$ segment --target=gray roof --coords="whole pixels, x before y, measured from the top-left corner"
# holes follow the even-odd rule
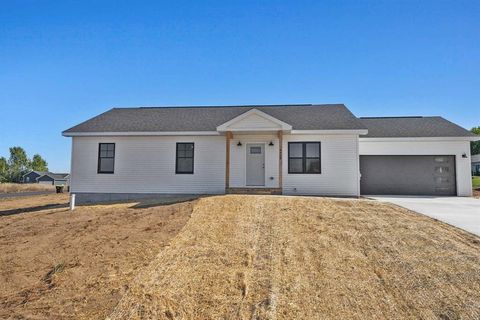
[[[40,176],[39,178],[43,176],[48,176],[53,179],[56,180],[66,180],[68,178],[69,174],[67,173],[56,173],[46,172],[46,173]]]
[[[199,131],[215,131],[216,127],[252,109],[257,109],[291,125],[294,130],[329,130],[344,129],[348,130],[365,129],[364,125],[342,104],[330,104],[320,105],[305,104],[301,105],[265,105],[231,106],[180,107],[151,107],[129,108],[114,108],[67,130],[63,133],[110,132],[150,132]]]
[[[40,176],[44,175],[45,174],[50,173],[46,171],[41,171],[31,170],[27,172],[23,175],[23,176],[27,175],[33,172]]]
[[[368,129],[368,133],[365,137],[434,137],[470,137],[475,135],[469,131],[441,117],[434,116],[432,117],[361,117],[360,120]]]

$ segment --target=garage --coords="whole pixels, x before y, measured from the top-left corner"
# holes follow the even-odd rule
[[[48,185],[53,185],[53,181],[38,181],[39,184]]]
[[[456,196],[456,185],[455,156],[451,155],[360,155],[360,161],[361,183],[360,181],[361,194],[370,195],[423,195],[446,196]]]

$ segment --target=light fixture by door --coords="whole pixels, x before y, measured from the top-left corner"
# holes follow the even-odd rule
[[[463,153],[462,156],[462,158],[467,158],[467,154],[465,153]]]
[[[274,146],[274,143],[271,141],[270,140],[269,146]]]
[[[237,146],[240,146],[238,147],[242,146],[242,143],[240,141],[238,141]]]

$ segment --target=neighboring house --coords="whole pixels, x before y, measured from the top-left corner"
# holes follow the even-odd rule
[[[480,176],[480,154],[476,154],[478,155],[473,155],[471,156],[472,174]]]
[[[115,108],[63,132],[63,136],[72,137],[71,192],[76,194],[79,202],[147,197],[158,194],[216,194],[258,191],[296,195],[358,196],[362,194],[414,194],[471,196],[472,192],[470,173],[470,153],[469,142],[480,139],[468,131],[440,117],[356,118],[343,104],[327,105],[234,106],[226,107],[167,107]]]
[[[31,171],[22,176],[23,183],[37,183],[57,185],[69,185],[69,179],[70,175],[66,173],[53,173],[45,171]]]
[[[69,177],[70,175],[66,173],[51,173],[49,172],[37,178],[37,180],[39,184],[58,185],[69,185]]]
[[[22,180],[23,183],[38,183],[37,178],[47,173],[49,173],[45,171],[31,171],[23,175]]]

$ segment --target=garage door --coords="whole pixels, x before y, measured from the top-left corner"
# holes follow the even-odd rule
[[[371,195],[456,195],[455,156],[381,156],[360,156],[361,186],[361,193]]]
[[[39,181],[38,183],[40,184],[49,185],[53,185],[53,181]]]

